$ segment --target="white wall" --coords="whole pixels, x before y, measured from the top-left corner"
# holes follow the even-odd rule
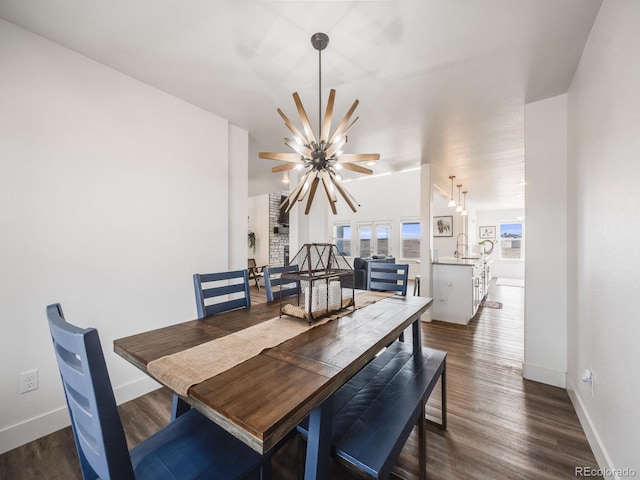
[[[640,251],[637,246],[640,233],[638,214],[640,207],[640,134],[640,27],[640,3],[636,0],[604,0],[586,45],[568,94],[568,152],[569,230],[568,388],[601,466],[635,469],[636,475],[640,475],[640,411],[638,404],[640,385],[637,369],[640,364],[640,323],[637,318],[640,307]],[[594,396],[588,386],[580,381],[581,372],[588,367],[594,372]]]
[[[68,417],[45,315],[45,305],[61,301],[69,322],[98,328],[117,399],[124,400],[153,388],[153,382],[113,352],[112,340],[137,332],[196,317],[192,281],[193,272],[227,269],[228,242],[228,153],[229,131],[227,121],[0,20],[0,270],[0,319],[3,328],[0,343],[0,453],[68,424]],[[36,367],[40,372],[40,389],[26,394],[19,394],[19,373]]]
[[[442,216],[450,216],[452,221],[452,227],[451,236],[439,237],[433,236],[433,250],[437,252],[438,257],[453,257],[457,247],[458,234],[463,233],[463,220],[460,214],[455,212],[455,207],[448,207],[448,199],[444,198],[434,191],[431,208],[432,218]]]
[[[526,272],[525,325],[525,340],[523,374],[525,378],[565,388],[567,365],[567,138],[566,94],[525,105],[526,209],[525,255]]]
[[[229,140],[228,167],[229,171],[228,186],[228,227],[229,249],[228,270],[247,269],[247,259],[245,245],[247,241],[248,227],[247,211],[248,207],[248,131],[229,124]]]
[[[343,183],[344,187],[356,198],[361,205],[355,214],[341,198],[338,204],[338,215],[328,214],[328,227],[329,235],[333,235],[333,223],[338,222],[350,222],[352,229],[352,256],[359,256],[357,249],[357,227],[358,223],[375,222],[391,222],[391,255],[395,256],[398,261],[403,261],[400,257],[400,224],[403,219],[413,218],[419,220],[421,211],[420,206],[421,198],[420,187],[421,177],[419,169],[410,171],[400,172],[389,175],[366,177]],[[410,277],[420,273],[418,265],[410,264]],[[317,195],[325,193],[320,191]]]

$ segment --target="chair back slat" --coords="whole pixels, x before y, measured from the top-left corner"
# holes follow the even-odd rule
[[[300,281],[281,277],[283,273],[299,271],[299,265],[290,265],[282,267],[265,267],[264,271],[267,300],[271,301],[289,296],[301,294]]]
[[[234,271],[204,274],[193,274],[194,286],[198,318],[202,318],[219,313],[236,309],[249,307],[251,304],[249,285],[248,270],[237,270]],[[208,301],[213,299],[218,300],[214,302]]]
[[[408,264],[397,264],[377,262],[369,263],[368,281],[367,284],[369,290],[373,290],[394,291],[399,292],[402,296],[406,296],[408,277]]]
[[[121,421],[119,417],[113,392],[97,331],[93,328],[81,329],[66,322],[59,303],[47,306],[47,317],[71,419],[72,427],[83,473],[84,479],[135,479]]]
[[[244,293],[245,287],[243,283],[239,283],[237,284],[225,285],[223,286],[203,289],[203,295],[204,299],[215,298],[236,293]]]

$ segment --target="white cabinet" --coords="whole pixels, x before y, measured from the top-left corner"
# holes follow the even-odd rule
[[[443,258],[433,264],[433,301],[432,319],[462,324],[467,324],[477,311],[488,290],[491,274],[490,263],[481,259],[476,260],[452,259]]]

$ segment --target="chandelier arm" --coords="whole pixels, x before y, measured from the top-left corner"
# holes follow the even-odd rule
[[[305,110],[299,96],[296,91],[293,96],[305,133],[310,144],[316,142],[316,139],[313,133],[313,129],[312,128]]]
[[[330,158],[332,156],[342,148],[346,142],[346,141],[345,137],[341,137],[343,138],[337,142],[333,144],[328,148],[326,150],[325,154],[326,158]]]
[[[342,165],[345,169],[364,174],[370,175],[374,172],[372,170],[355,164],[349,163],[342,163]]]
[[[311,172],[309,172],[302,176],[300,181],[294,189],[285,200],[289,201],[286,211],[287,212],[290,210],[297,200],[301,190]]]
[[[318,173],[317,171],[312,171],[307,178],[301,190],[298,198],[298,202],[303,202],[307,194],[314,179],[317,177]]]
[[[333,113],[333,109],[335,98],[336,89],[331,89],[330,92],[324,119],[321,130],[320,141],[327,141],[329,136],[332,118]]]
[[[319,180],[320,179],[316,176],[317,177],[313,180],[309,194],[309,196],[305,210],[305,214],[309,214],[313,199],[315,195],[318,186]]]
[[[380,156],[379,154],[343,154],[339,156],[338,163],[342,164],[347,163],[359,162],[366,161],[374,161],[379,160]]]
[[[303,145],[300,145],[294,141],[288,138],[284,138],[284,144],[288,146],[295,151],[300,155],[306,158],[311,159],[312,157],[312,153],[311,149]]]
[[[333,142],[337,136],[342,134],[345,128],[359,103],[356,99],[347,113],[330,138],[328,143],[333,143]]]
[[[259,152],[259,158],[277,161],[282,161],[294,163],[297,163],[301,161],[301,156],[297,153],[284,152],[280,153],[272,152]]]
[[[356,205],[360,206],[358,202],[352,197],[350,193],[343,188],[338,181],[333,178],[331,178],[332,181],[339,193],[340,193],[354,213],[357,211]]]
[[[311,143],[307,137],[299,131],[295,125],[291,121],[282,110],[278,108],[277,111],[283,119],[288,129],[293,133],[294,137],[297,137],[307,145]]]
[[[344,130],[342,134],[346,138],[347,133],[348,133],[359,118],[360,117],[356,117]]]
[[[295,168],[298,165],[291,163],[286,163],[288,164],[277,165],[279,166],[272,167],[271,171],[274,173],[291,170]]]
[[[329,204],[332,210],[333,214],[337,214],[336,204],[337,198],[333,190],[330,178],[325,178],[329,176],[326,172],[322,172],[327,175],[322,175],[322,180],[325,192],[328,200],[329,200]]]

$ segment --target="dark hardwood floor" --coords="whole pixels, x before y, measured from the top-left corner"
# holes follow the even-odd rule
[[[423,323],[423,345],[448,352],[447,369],[448,429],[444,432],[430,425],[427,437],[427,473],[430,480],[491,479],[555,479],[574,478],[575,467],[598,467],[565,390],[522,379],[524,288],[495,285],[494,281],[489,291],[488,299],[504,303],[502,309],[481,308],[477,316],[466,326],[437,322]],[[0,455],[0,479],[81,479],[71,429],[67,428]],[[119,406],[130,448],[168,422],[171,396],[167,390],[161,389]],[[274,455],[274,480],[295,480],[298,460],[296,440],[291,440]],[[417,478],[417,434],[415,428],[398,461],[396,473],[407,479]],[[439,385],[428,402],[428,415],[440,418],[440,389]],[[346,480],[354,477],[341,466],[333,466],[331,480]],[[264,289],[259,292],[252,287],[252,302],[266,301]]]

